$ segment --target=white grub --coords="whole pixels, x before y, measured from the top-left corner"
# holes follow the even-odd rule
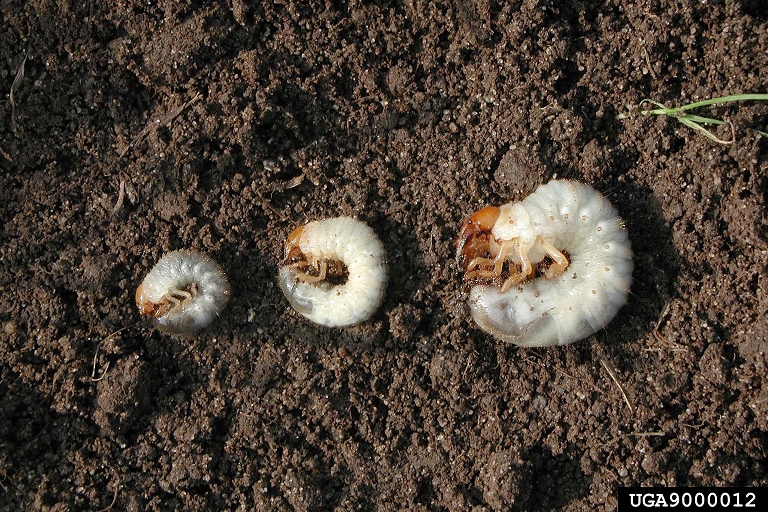
[[[339,217],[309,223],[294,230],[285,242],[285,262],[279,269],[279,284],[286,297],[296,311],[315,323],[330,327],[344,327],[358,324],[370,318],[383,299],[387,280],[387,268],[384,247],[372,229],[361,221],[348,217]]]
[[[501,340],[524,346],[565,345],[587,337],[607,325],[626,302],[632,280],[633,260],[627,231],[615,208],[599,193],[588,185],[566,180],[554,180],[542,186],[522,201],[483,209],[475,213],[464,225],[457,243],[457,261],[466,271],[466,279],[484,282],[471,287],[469,302],[472,318],[486,332]]]
[[[160,331],[175,334],[191,333],[208,326],[223,309],[230,297],[230,285],[224,270],[207,255],[198,252],[186,250],[179,250],[164,255],[147,275],[136,290],[136,302],[141,314],[150,317]]]

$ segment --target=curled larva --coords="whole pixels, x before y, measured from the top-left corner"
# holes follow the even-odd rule
[[[466,279],[486,281],[472,287],[468,301],[473,319],[485,331],[501,340],[524,346],[565,345],[587,337],[607,325],[626,301],[632,280],[633,260],[627,231],[615,208],[600,194],[588,185],[566,180],[554,180],[542,186],[522,201],[497,207],[487,207],[473,214],[464,225],[457,243],[457,261],[465,270]]]
[[[160,331],[177,334],[193,332],[208,326],[221,311],[229,299],[230,285],[226,275],[220,266],[208,256],[197,252],[186,250],[179,250],[164,255],[147,275],[136,290],[136,302],[141,314],[150,317]]]
[[[387,272],[384,247],[372,229],[364,223],[349,217],[339,217],[309,223],[294,230],[285,241],[285,263],[279,268],[279,284],[284,294],[295,310],[313,322],[330,327],[343,327],[358,324],[368,319],[381,303],[386,286]]]

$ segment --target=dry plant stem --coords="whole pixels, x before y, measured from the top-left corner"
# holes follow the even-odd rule
[[[120,210],[122,208],[125,196],[125,181],[121,180],[120,182],[117,202],[114,206],[111,212],[111,216],[114,217]]]
[[[272,212],[279,216],[282,220],[287,220],[288,218],[284,213],[273,206],[269,200],[265,197],[261,191],[257,190],[256,189],[256,193],[261,200],[263,205]]]
[[[634,407],[628,398],[625,392],[623,387],[616,377],[615,373],[606,361],[602,356],[598,356],[601,363],[609,375],[620,391],[625,402],[632,413],[634,412]]]
[[[161,126],[166,126],[170,123],[187,108],[197,101],[201,97],[201,93],[197,92],[194,97],[180,106],[172,110],[163,116],[151,121],[120,153],[119,156],[121,157],[125,156],[134,145],[152,132],[157,130]]]
[[[553,366],[555,372],[565,376],[568,378],[580,383],[587,385],[593,389],[597,394],[603,394],[603,392],[595,385],[591,382],[589,382],[585,379],[579,378],[566,372],[563,370]],[[535,361],[534,363],[544,369],[546,366],[539,361]]]
[[[28,57],[25,56],[21,64],[13,82],[10,91],[9,98],[12,110],[12,128],[15,135],[17,130],[16,121],[16,111],[15,92],[24,77],[25,73],[25,65]]]
[[[4,484],[5,481],[9,481],[15,485],[14,479],[5,471],[5,467],[6,463],[5,457],[0,459],[0,488],[5,492],[9,491]]]
[[[98,512],[107,512],[113,508],[116,503],[120,487],[121,481],[120,477],[116,474],[115,475],[117,480],[116,481],[112,500],[110,504],[106,507],[99,510]]]
[[[270,195],[275,192],[279,192],[297,187],[302,183],[306,175],[302,173],[302,174],[271,188],[269,191]],[[283,211],[279,210],[272,205],[270,200],[265,197],[261,190],[256,189],[256,193],[266,208],[277,215],[283,220],[288,220],[289,218]]]
[[[97,382],[101,381],[105,377],[108,370],[110,366],[110,362],[108,360],[102,372],[101,376],[97,378],[95,377],[98,352],[101,346],[101,341],[96,350],[94,357],[92,372],[91,379],[92,382]]]
[[[141,322],[136,322],[132,324],[115,331],[102,340],[98,344],[94,355],[93,362],[91,380],[93,382],[98,382],[104,378],[110,366],[110,362],[108,361],[103,370],[100,377],[96,378],[96,367],[99,350],[103,343],[113,338],[123,331],[130,328],[134,327]]]

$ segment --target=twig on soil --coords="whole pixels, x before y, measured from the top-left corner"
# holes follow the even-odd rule
[[[649,55],[646,49],[644,47],[643,49],[643,54],[645,58],[647,66],[648,66],[649,74],[650,74],[652,78],[656,79],[657,77],[653,69],[653,67],[650,61]]]
[[[587,380],[577,378],[577,377],[566,372],[556,367],[553,367],[554,371],[571,379],[578,382],[589,385],[596,393],[601,394],[601,390],[596,386],[590,382],[585,381]]]
[[[114,492],[112,502],[105,508],[100,509],[98,512],[107,512],[113,508],[116,503],[120,486],[121,480],[119,476],[115,471],[116,481],[114,488]]]
[[[667,302],[662,310],[662,311],[655,325],[653,330],[656,331],[660,330],[661,325],[669,312],[670,306],[669,302]]]
[[[670,350],[674,352],[682,352],[691,350],[686,347],[680,346],[667,340],[667,338],[660,333],[660,329],[669,311],[669,303],[667,303],[663,309],[654,327],[650,333],[651,337],[659,344],[663,345],[663,347],[644,348],[643,351],[656,352],[660,352],[666,350]]]
[[[523,357],[522,361],[529,363],[542,369],[542,370],[551,368],[554,372],[566,377],[567,378],[585,385],[591,387],[593,391],[602,396],[603,391],[593,383],[588,381],[584,378],[580,378],[565,371],[555,366],[547,365],[541,361],[539,357],[532,353]]]
[[[12,163],[13,163],[13,160],[11,156],[1,147],[0,148],[0,154],[7,160]]]
[[[97,356],[103,340],[101,341],[97,347],[94,357],[93,364],[91,379],[92,382],[99,382],[105,377],[110,365],[110,361],[107,362],[104,368],[100,377],[95,378],[96,370]]]
[[[704,117],[686,113],[686,111],[699,107],[717,105],[737,101],[768,101],[768,94],[741,94],[724,96],[692,103],[676,108],[668,108],[662,104],[648,99],[641,100],[639,108],[648,102],[658,108],[641,110],[637,113],[642,116],[655,115],[665,115],[677,120],[681,123],[703,134],[714,141],[723,144],[732,144],[735,140],[735,128],[730,121],[726,122],[720,119]],[[719,125],[728,124],[731,129],[732,135],[730,140],[721,139],[709,130],[703,127],[701,123]],[[621,120],[633,117],[632,113],[618,115],[617,119]],[[749,128],[762,136],[768,138],[768,132]]]
[[[665,432],[661,431],[656,431],[658,432],[645,432],[633,433],[629,433],[625,434],[628,436],[639,437],[665,436]]]
[[[287,218],[284,213],[275,208],[267,198],[263,195],[261,191],[256,190],[256,192],[265,207],[280,217],[281,219],[286,220]]]
[[[300,185],[305,180],[305,174],[301,174],[289,180],[272,187],[269,191],[270,194],[294,188]],[[265,197],[261,190],[255,189],[256,193],[259,197],[265,207],[274,213],[283,220],[287,220],[287,216],[281,211],[277,209],[271,204],[270,200]]]
[[[187,108],[197,101],[202,95],[198,91],[193,98],[162,116],[149,123],[119,154],[120,157],[124,157],[133,146],[151,133],[157,130],[161,126],[166,126],[169,124]]]
[[[627,396],[621,384],[618,380],[614,372],[610,367],[606,361],[606,360],[601,357],[599,359],[601,363],[608,373],[611,378],[619,389],[622,395],[625,402],[632,413],[634,412],[634,407]]]
[[[3,491],[7,493],[7,488],[4,484],[5,480],[10,480],[13,484],[13,479],[10,478],[5,470],[4,466],[5,466],[6,462],[4,456],[0,461],[0,487]]]
[[[652,331],[651,336],[655,341],[664,346],[660,347],[652,347],[644,348],[643,351],[650,352],[662,352],[668,350],[674,352],[690,352],[690,349],[688,347],[680,346],[670,341],[665,337],[657,331]]]
[[[102,372],[100,377],[96,378],[96,370],[97,360],[100,348],[103,343],[111,339],[116,336],[121,332],[130,328],[134,327],[141,322],[136,322],[132,324],[115,331],[99,342],[96,348],[93,360],[91,380],[93,382],[97,382],[103,379],[110,366],[110,362],[108,360]]]
[[[125,196],[125,181],[121,179],[119,187],[118,197],[117,201],[112,210],[111,215],[113,217],[119,212],[123,205],[124,200]]]
[[[95,378],[96,371],[96,367],[98,355],[100,348],[104,340],[101,340],[97,346],[94,356],[93,361],[91,380],[93,382],[97,382],[101,380],[105,377],[107,371],[110,365],[110,361],[107,362],[102,372],[101,377]]]
[[[634,413],[635,408],[629,399],[622,385],[619,381],[613,368],[607,361],[603,356],[600,349],[598,349],[597,357],[615,384],[618,388],[621,394],[631,413]],[[593,335],[593,345],[597,347],[597,341]]]
[[[278,190],[282,191],[294,188],[298,186],[303,182],[305,178],[305,174],[302,174],[282,183],[279,187],[272,191]]]
[[[15,92],[24,77],[25,73],[25,66],[28,56],[25,56],[18,70],[14,80],[11,87],[9,96],[12,112],[11,118],[12,124],[12,129],[15,135],[17,130],[16,121],[16,109]]]
[[[0,486],[3,491],[7,493],[8,489],[4,484],[6,481],[10,481],[11,483],[15,485],[15,481],[6,471],[4,467],[5,465],[5,456],[0,461]]]

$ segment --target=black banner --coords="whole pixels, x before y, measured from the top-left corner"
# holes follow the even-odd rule
[[[760,508],[764,510],[768,503],[766,489],[761,488],[643,488],[618,488],[618,508],[619,512],[655,510],[747,510]]]

